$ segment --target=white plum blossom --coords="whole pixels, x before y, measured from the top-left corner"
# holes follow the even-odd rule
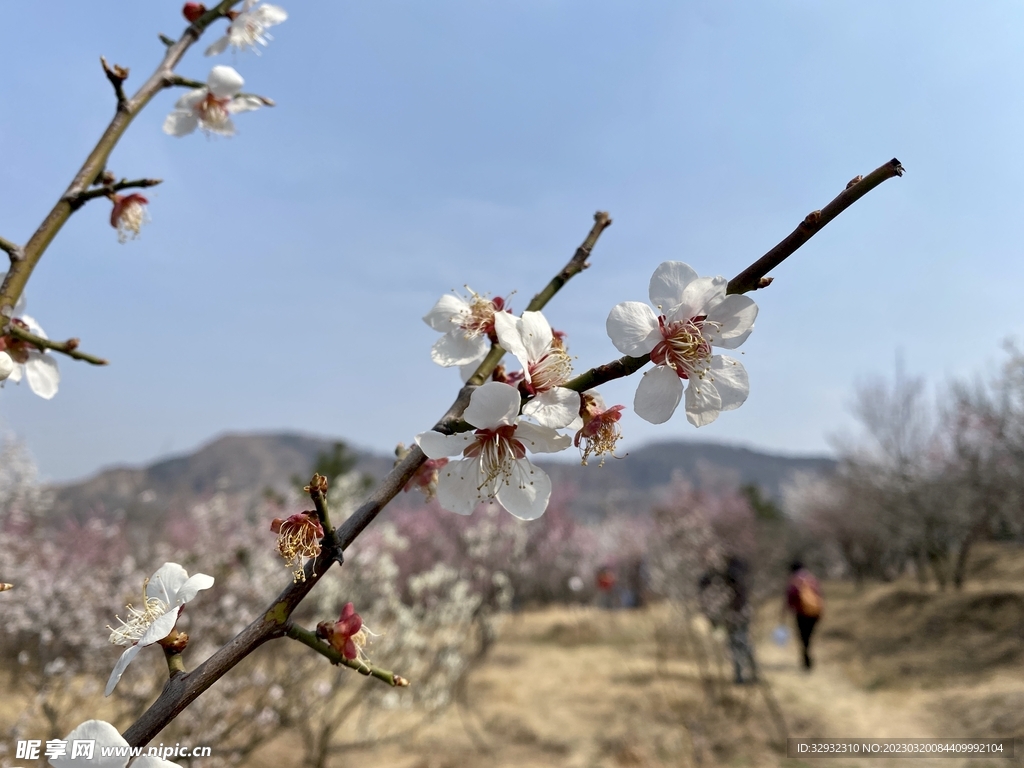
[[[443,295],[423,319],[431,328],[444,334],[432,347],[431,356],[434,362],[444,367],[461,366],[481,362],[489,350],[491,336],[494,332],[495,314],[504,311],[505,303],[501,296],[490,299],[477,294],[467,287],[470,293],[469,300],[453,294]]]
[[[52,399],[58,391],[60,375],[56,360],[49,353],[40,350],[28,343],[12,336],[0,336],[0,382],[7,379],[18,384],[24,377],[35,394],[47,400]],[[44,339],[48,338],[36,320],[24,313],[26,302],[23,294],[14,307],[10,322]],[[0,285],[6,276],[6,272],[0,274]]]
[[[208,133],[229,136],[235,134],[235,127],[230,115],[237,113],[254,110],[264,105],[264,101],[256,96],[239,94],[245,80],[230,66],[219,65],[212,68],[209,74],[206,87],[193,90],[182,96],[164,122],[163,129],[165,133],[180,137],[194,132],[197,127]]]
[[[571,360],[561,339],[554,335],[548,321],[540,311],[526,311],[519,319],[507,313],[496,313],[494,320],[499,344],[518,359],[523,368],[524,389],[534,396],[523,409],[523,415],[534,419],[543,426],[557,429],[566,427],[580,416],[580,398],[579,393],[561,386],[572,376]]]
[[[553,429],[518,420],[521,398],[517,389],[502,382],[487,382],[474,391],[463,417],[476,431],[450,435],[430,430],[416,436],[416,442],[430,460],[462,454],[463,459],[450,461],[438,471],[437,498],[443,509],[468,516],[484,500],[495,499],[515,517],[528,521],[540,517],[546,509],[551,491],[551,482],[544,471],[534,466],[525,456],[527,449],[535,453],[553,453],[567,448],[572,440]]]
[[[121,627],[113,628],[109,639],[112,644],[127,646],[112,672],[106,686],[105,695],[109,697],[127,667],[142,648],[164,639],[172,632],[182,607],[196,596],[198,591],[210,588],[214,583],[213,577],[203,574],[196,574],[190,577],[185,569],[177,563],[165,563],[144,584],[144,603],[140,609],[128,605],[129,616],[127,621],[121,619]]]
[[[749,393],[749,382],[745,369],[739,361],[723,355],[712,355],[712,346],[730,349],[740,346],[752,331],[757,312],[757,305],[744,295],[726,295],[727,280],[722,277],[701,277],[686,263],[669,261],[658,266],[650,280],[650,300],[659,312],[640,302],[628,301],[614,306],[607,320],[607,332],[619,352],[636,357],[649,354],[656,367],[646,372],[636,391],[634,409],[639,416],[652,423],[664,423],[673,414],[683,394],[683,380],[689,380],[685,393],[687,419],[698,428],[713,422],[721,411],[735,409],[744,403]]]
[[[75,728],[64,739],[66,750],[64,755],[49,758],[49,764],[55,768],[125,768],[129,761],[129,755],[103,755],[103,748],[128,748],[129,744],[121,735],[114,726],[107,722],[99,720],[88,720]],[[131,762],[131,768],[180,768],[180,765],[152,755],[142,755]],[[91,757],[81,756],[72,757],[72,751],[76,742],[92,742]]]
[[[265,32],[266,28],[282,23],[289,17],[282,7],[269,4],[263,4],[253,10],[257,0],[245,0],[241,10],[231,22],[225,35],[217,40],[206,49],[205,55],[210,56],[222,53],[229,45],[240,51],[246,48],[251,48],[259,55],[258,45],[266,46],[273,37]]]

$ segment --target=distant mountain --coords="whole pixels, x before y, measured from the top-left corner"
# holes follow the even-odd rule
[[[757,485],[768,497],[780,499],[783,484],[797,473],[828,474],[835,470],[836,461],[824,456],[799,457],[765,453],[746,448],[708,442],[671,441],[650,444],[630,452],[621,459],[608,459],[602,467],[594,460],[586,467],[559,462],[538,462],[551,475],[553,484],[571,483],[575,486],[574,509],[578,514],[601,517],[618,512],[643,513],[660,500],[661,493],[677,476],[703,488],[736,487],[749,484]]]
[[[54,487],[56,513],[83,518],[93,515],[126,514],[133,517],[187,506],[219,492],[251,499],[269,488],[281,493],[289,490],[293,476],[308,477],[319,454],[331,450],[332,440],[293,433],[227,434],[187,455],[168,458],[139,468],[121,467],[108,469],[87,480]],[[574,489],[572,508],[581,517],[603,516],[615,512],[646,512],[675,473],[699,486],[757,484],[767,495],[778,498],[782,484],[796,472],[830,473],[836,462],[826,457],[789,457],[714,443],[677,441],[651,444],[631,452],[623,459],[609,459],[602,468],[596,461],[583,468],[576,462],[540,462],[556,485],[571,485]],[[356,451],[359,458],[357,469],[379,479],[393,466],[392,457]]]

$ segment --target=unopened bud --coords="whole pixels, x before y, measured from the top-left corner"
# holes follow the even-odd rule
[[[207,8],[202,3],[190,2],[186,2],[182,10],[183,16],[190,22],[194,22],[207,12]]]

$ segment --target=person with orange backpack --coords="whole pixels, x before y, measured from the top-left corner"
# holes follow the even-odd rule
[[[795,614],[797,628],[803,647],[804,668],[809,671],[812,667],[812,659],[809,651],[811,635],[823,612],[824,602],[819,582],[810,571],[806,569],[800,560],[794,560],[790,567],[790,577],[787,585],[786,598],[783,611],[787,608]]]

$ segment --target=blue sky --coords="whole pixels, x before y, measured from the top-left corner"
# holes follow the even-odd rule
[[[909,372],[936,384],[992,370],[1001,361],[1001,341],[1024,330],[1017,286],[1024,280],[1021,143],[1024,9],[1019,3],[612,1],[591,0],[282,2],[291,15],[265,53],[202,57],[222,23],[184,59],[178,73],[203,80],[214,62],[235,65],[252,91],[274,97],[278,107],[239,116],[233,139],[169,138],[159,128],[179,93],[164,92],[135,122],[110,161],[117,176],[165,178],[150,196],[151,221],[137,241],[119,246],[102,200],[74,215],[28,283],[29,311],[53,337],[81,336],[84,349],[114,361],[103,370],[61,358],[62,388],[50,403],[10,384],[0,394],[0,428],[25,440],[47,478],[65,479],[190,449],[224,431],[293,429],[343,438],[384,452],[432,424],[456,394],[457,374],[429,362],[436,334],[419,320],[441,294],[461,285],[512,298],[518,311],[570,256],[600,208],[614,217],[585,273],[570,284],[545,312],[564,331],[580,370],[618,357],[603,328],[609,309],[621,300],[645,300],[650,274],[661,260],[686,260],[701,274],[735,275],[840,191],[849,179],[898,156],[909,173],[883,185],[837,219],[774,273],[776,283],[754,295],[760,307],[756,330],[742,350],[752,385],[748,403],[697,432],[680,412],[659,427],[626,413],[625,448],[655,439],[702,438],[788,452],[827,452],[828,436],[852,424],[848,409],[856,381],[891,373],[899,349]],[[133,91],[162,56],[158,31],[177,36],[184,27],[179,2],[14,3],[0,28],[2,197],[0,235],[23,243],[61,193],[113,112],[113,97],[97,61],[100,54],[131,69]],[[631,405],[637,377],[603,388],[607,400]]]

